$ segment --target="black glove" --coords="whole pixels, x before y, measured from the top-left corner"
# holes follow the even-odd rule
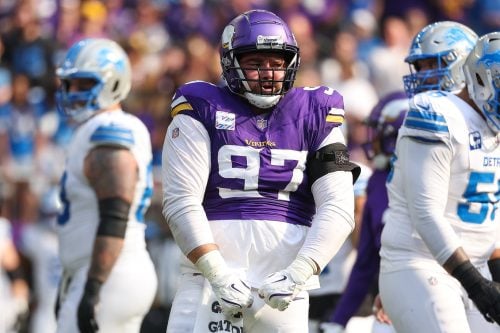
[[[500,258],[496,258],[488,261],[488,264],[489,270],[492,276],[492,280],[496,282],[500,282]]]
[[[487,321],[500,324],[500,284],[489,280],[483,277],[476,268],[472,265],[470,261],[463,262],[453,270],[452,274],[462,285],[467,292],[469,297],[476,305]]]
[[[99,294],[102,283],[98,280],[94,278],[88,278],[85,286],[83,295],[78,307],[78,311],[77,315],[78,319],[78,326],[81,333],[94,333],[98,331],[98,327],[97,322],[95,318],[95,308],[99,301]]]

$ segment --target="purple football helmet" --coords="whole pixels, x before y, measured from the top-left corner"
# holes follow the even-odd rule
[[[387,95],[378,102],[374,107],[366,120],[367,130],[367,142],[363,144],[363,148],[368,159],[373,161],[374,167],[378,169],[383,169],[388,167],[388,163],[390,158],[394,152],[397,139],[398,131],[403,123],[406,114],[409,108],[409,101],[407,95],[402,91],[397,91]]]
[[[251,10],[239,15],[230,22],[225,28],[222,35],[220,52],[223,78],[232,92],[245,98],[253,105],[263,109],[275,106],[283,95],[292,88],[300,62],[299,49],[293,34],[285,22],[272,12],[261,10]],[[246,53],[254,53],[263,52],[284,53],[287,65],[282,88],[278,93],[257,93],[251,90],[239,62],[239,55]],[[260,84],[263,79],[259,78]]]

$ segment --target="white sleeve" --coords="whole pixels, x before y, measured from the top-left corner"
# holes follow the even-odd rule
[[[444,214],[448,196],[451,162],[453,157],[450,148],[443,143],[427,144],[416,141],[404,136],[398,143],[398,159],[401,163],[402,177],[411,220],[419,234],[439,264],[443,265],[456,249],[461,246],[459,238]]]
[[[348,171],[339,171],[327,174],[317,180],[312,186],[312,191],[316,206],[316,213],[312,221],[312,225],[308,232],[306,239],[298,255],[308,257],[315,260],[321,271],[338,251],[354,228],[354,206],[353,183],[352,173]]]
[[[297,256],[304,256],[313,259],[322,271],[332,258],[338,251],[354,228],[354,200],[353,179],[351,171],[337,171],[324,175],[315,181],[311,188],[316,207],[316,213],[313,218],[311,227],[308,232],[306,239]],[[345,139],[339,127],[332,130],[328,136],[324,139],[319,148],[321,148],[329,144],[338,143],[345,144]]]
[[[206,130],[200,122],[186,115],[176,115],[168,127],[162,153],[163,214],[180,249],[186,255],[198,246],[209,243],[214,243],[211,231],[206,215],[202,206],[202,202],[208,178],[210,167],[210,139]]]

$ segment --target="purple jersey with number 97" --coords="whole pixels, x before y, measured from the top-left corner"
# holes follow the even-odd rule
[[[210,138],[211,160],[211,167],[203,204],[208,220],[250,220],[270,220],[310,226],[315,207],[306,171],[307,160],[334,128],[340,126],[344,117],[342,95],[330,88],[322,86],[311,88],[295,88],[285,95],[272,112],[265,115],[256,115],[245,100],[229,91],[226,87],[220,87],[201,81],[195,81],[180,87],[176,93],[172,107],[172,115],[183,114],[193,117],[204,125]]]

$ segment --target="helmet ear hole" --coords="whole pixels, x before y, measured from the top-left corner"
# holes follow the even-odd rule
[[[114,83],[112,90],[113,93],[117,91],[119,87],[119,80],[116,80]]]
[[[481,86],[484,87],[484,83],[479,74],[477,73],[475,73],[477,83]]]

